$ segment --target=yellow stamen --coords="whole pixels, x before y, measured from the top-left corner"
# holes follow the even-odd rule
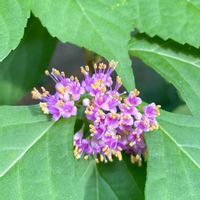
[[[48,70],[45,70],[45,75],[49,76],[49,74],[50,74]]]
[[[88,160],[89,156],[87,155],[85,155],[84,158],[86,160]]]
[[[61,100],[60,99],[56,105],[59,107],[60,107],[65,103]]]
[[[89,71],[89,66],[85,66],[85,69],[88,73]]]
[[[117,83],[120,85],[122,84],[121,78],[118,76],[116,78]]]
[[[141,166],[142,165],[142,161],[141,156],[140,157],[137,153],[136,157],[138,164],[138,166]]]
[[[106,86],[102,87],[100,91],[103,93],[107,92],[106,91],[106,87],[104,87]]]
[[[65,74],[62,70],[61,75],[63,77],[65,77]]]
[[[115,62],[114,60],[111,60],[109,63],[109,67],[113,69],[115,69],[118,63],[119,62]]]
[[[79,81],[77,77],[75,77],[75,82],[77,82],[78,84]]]
[[[120,151],[117,152],[117,157],[120,162],[122,159],[122,155]]]
[[[97,131],[95,127],[93,126],[95,125],[90,124],[89,126],[91,134],[92,133],[97,133]]]
[[[118,150],[121,151],[122,151],[122,149],[119,145],[118,147]]]
[[[111,136],[111,135],[108,131],[107,133],[106,131],[105,136]]]
[[[104,157],[101,153],[100,155],[100,161],[103,162],[104,161]]]
[[[133,147],[134,146],[134,142],[130,142],[129,145],[129,146]]]
[[[103,69],[103,65],[105,64],[101,63],[98,65],[99,70],[100,69]]]
[[[49,114],[48,108],[47,107],[47,103],[43,102],[39,102],[41,103],[39,104],[41,109],[42,110],[44,114]]]
[[[41,99],[42,98],[42,94],[35,88],[34,87],[31,93],[32,93],[32,98],[35,99]]]
[[[74,81],[74,79],[75,79],[73,75],[71,77],[70,75],[70,80]]]
[[[110,162],[113,162],[112,156],[110,155],[108,156],[107,157]]]
[[[160,114],[160,110],[159,110],[161,107],[162,106],[158,105],[156,107],[156,115],[159,116]]]
[[[134,90],[130,92],[130,95],[132,98],[137,96],[141,93],[136,89],[134,89]]]
[[[97,68],[97,64],[94,64],[93,68],[96,70]]]
[[[52,71],[52,73],[56,76],[60,75],[60,73],[57,69],[53,68]]]
[[[65,94],[65,90],[62,86],[58,86],[60,87],[57,87],[57,91],[62,94]]]
[[[130,156],[131,162],[133,164],[137,162],[137,161],[136,157],[133,155]]]

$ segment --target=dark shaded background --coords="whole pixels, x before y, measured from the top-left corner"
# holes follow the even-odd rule
[[[173,85],[165,81],[162,77],[149,67],[145,65],[142,61],[137,58],[132,58],[132,64],[135,76],[137,89],[140,91],[140,95],[147,103],[154,102],[162,106],[163,109],[170,111],[174,110],[178,106],[184,103],[180,98],[176,90]],[[68,76],[73,75],[77,75],[80,79],[84,78],[80,72],[80,66],[85,65],[89,62],[91,65],[93,54],[84,49],[68,43],[64,44],[60,42],[57,42],[56,48],[54,52],[49,66],[49,71],[53,67],[64,71]],[[43,76],[43,77],[39,82],[38,86],[45,85],[50,91],[54,84],[52,80],[48,77]],[[30,94],[27,94],[18,104],[30,104],[37,102],[32,100]],[[90,55],[90,59],[88,61],[88,54]]]

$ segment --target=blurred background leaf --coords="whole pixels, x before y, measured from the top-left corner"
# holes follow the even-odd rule
[[[29,20],[28,25],[25,31],[25,35],[17,48],[9,54],[9,56],[0,63],[0,67],[1,71],[0,76],[0,104],[14,104],[22,98],[34,85],[38,83],[49,63],[54,49],[56,40],[49,35],[46,29],[42,27],[38,19],[31,17]]]

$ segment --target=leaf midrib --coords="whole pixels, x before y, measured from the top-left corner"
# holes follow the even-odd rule
[[[75,1],[76,3],[79,8],[82,12],[82,13],[86,20],[90,23],[94,30],[101,39],[102,41],[108,49],[112,57],[115,57],[112,50],[105,40],[104,39],[101,34],[100,32],[99,34],[98,30],[97,32],[98,28],[96,28],[96,26],[87,14],[84,7],[83,7],[81,3],[76,0]]]
[[[194,63],[188,61],[184,59],[182,59],[179,57],[175,57],[165,53],[161,53],[155,50],[160,49],[160,47],[157,47],[150,50],[147,49],[134,47],[135,48],[130,48],[130,50],[134,52],[134,51],[150,53],[157,55],[162,57],[163,55],[163,58],[169,58],[175,60],[186,63],[187,64],[191,65],[195,67],[200,68],[200,65],[198,65]],[[190,83],[190,82],[186,81],[188,80],[186,79],[183,78],[183,79],[185,82],[191,89],[198,99],[200,98],[199,94],[197,92],[194,88]],[[172,68],[182,77],[184,76],[179,72],[177,70],[173,65]],[[191,107],[193,106],[188,103],[189,106]],[[164,60],[169,63],[167,60],[167,59]],[[188,102],[188,100],[186,101]]]
[[[9,124],[2,126],[0,126],[0,130],[1,129],[14,126],[28,125],[31,125],[39,123],[46,122],[46,120],[39,120],[37,121],[32,121],[28,122],[16,123]]]
[[[166,131],[168,130],[165,130],[160,124],[159,127],[160,131],[164,133],[177,147],[193,164],[199,169],[200,169],[200,166],[188,153],[181,145],[182,144],[178,144],[174,138],[170,135],[171,134]]]
[[[107,181],[100,173],[98,170],[97,165],[98,164],[94,163],[95,167],[95,176],[96,180],[97,192],[97,200],[100,200],[99,189],[99,177],[97,176],[100,176],[104,182],[110,189],[113,193],[117,200],[118,199],[119,199],[115,191],[112,187]]]
[[[130,50],[134,52],[135,51],[139,51],[143,52],[142,51],[144,52],[151,53],[162,56],[166,57],[179,61],[192,65],[198,68],[200,68],[200,65],[195,64],[195,62],[191,62],[187,60],[183,59],[179,57],[171,56],[173,55],[167,54],[162,52],[162,53],[155,50],[159,50],[160,48],[161,47],[157,47],[150,50],[142,48],[134,47],[135,48],[130,48]]]
[[[1,178],[6,174],[10,171],[9,170],[13,168],[23,157],[35,144],[39,142],[42,138],[49,130],[55,123],[54,121],[48,126],[47,127],[33,142],[19,155],[11,164],[10,164],[6,170],[4,170],[4,172],[0,174],[0,178]]]

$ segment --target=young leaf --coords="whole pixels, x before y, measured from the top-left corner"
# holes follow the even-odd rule
[[[138,28],[140,32],[144,32],[151,36],[157,35],[161,37],[166,40],[166,39],[170,38],[182,44],[188,43],[193,46],[198,47],[200,46],[200,14],[199,3],[197,3],[197,0],[179,1],[170,0],[166,1],[154,0],[155,1],[149,0],[134,0],[132,7],[133,8],[132,13],[134,20],[134,25]]]
[[[29,0],[18,0],[20,1],[12,0],[7,0],[5,1],[0,1],[0,52],[0,61],[1,61],[7,56],[10,51],[16,48],[19,43],[21,38],[22,38],[24,31],[24,27],[26,26],[27,20],[30,14],[29,5]]]
[[[32,2],[32,9],[35,16],[39,17],[42,23],[48,30],[52,36],[55,36],[63,42],[70,42],[89,49],[110,60],[113,59],[119,62],[119,67],[116,69],[119,75],[122,79],[125,87],[129,90],[134,89],[134,79],[131,66],[131,62],[128,55],[128,41],[130,37],[130,32],[132,31],[131,16],[127,14],[129,4],[126,2],[110,0],[110,1],[101,0],[95,1],[80,1],[82,0],[70,1],[62,0],[54,4],[51,0],[45,0],[43,1],[37,0]]]
[[[89,199],[93,200],[114,199],[130,199],[139,200],[143,199],[143,192],[145,176],[145,168],[137,168],[137,166],[130,168],[130,164],[125,161],[121,162],[115,162],[112,164],[96,164],[93,160],[89,161],[81,160],[80,161],[74,160],[73,153],[73,132],[75,119],[71,118],[66,120],[62,119],[55,123],[51,120],[48,120],[35,106],[27,107],[16,107],[2,106],[0,109],[0,158],[1,162],[0,169],[0,195],[2,199],[7,200],[13,199],[14,196],[16,200],[27,199],[35,200],[42,199],[55,199],[59,200],[68,199]]]
[[[147,64],[158,72],[162,76],[168,81],[172,83],[179,91],[182,97],[190,109],[194,114],[199,114],[200,106],[200,92],[199,88],[200,82],[200,59],[199,55],[200,51],[192,47],[188,46],[183,46],[176,43],[172,41],[168,41],[164,42],[164,41],[158,38],[150,38],[145,35],[139,35],[132,40],[130,44],[130,54],[136,56],[140,58]]]
[[[30,90],[42,75],[49,62],[51,56],[55,46],[55,39],[51,37],[45,29],[41,25],[38,19],[31,17],[29,20],[28,26],[25,31],[25,34],[22,40],[17,49],[10,53],[9,56],[0,63],[0,67],[1,71],[0,76],[0,104],[11,104],[15,103],[29,90]]]
[[[200,118],[198,117],[187,116],[175,114],[171,114],[166,112],[162,112],[159,118],[159,130],[151,133],[146,134],[146,138],[148,146],[149,155],[147,169],[147,180],[146,184],[145,195],[147,200],[161,200],[159,199],[166,200],[172,199],[181,200],[200,200],[200,192],[199,188],[200,182],[200,136],[199,132],[200,128],[200,123],[199,125]]]

